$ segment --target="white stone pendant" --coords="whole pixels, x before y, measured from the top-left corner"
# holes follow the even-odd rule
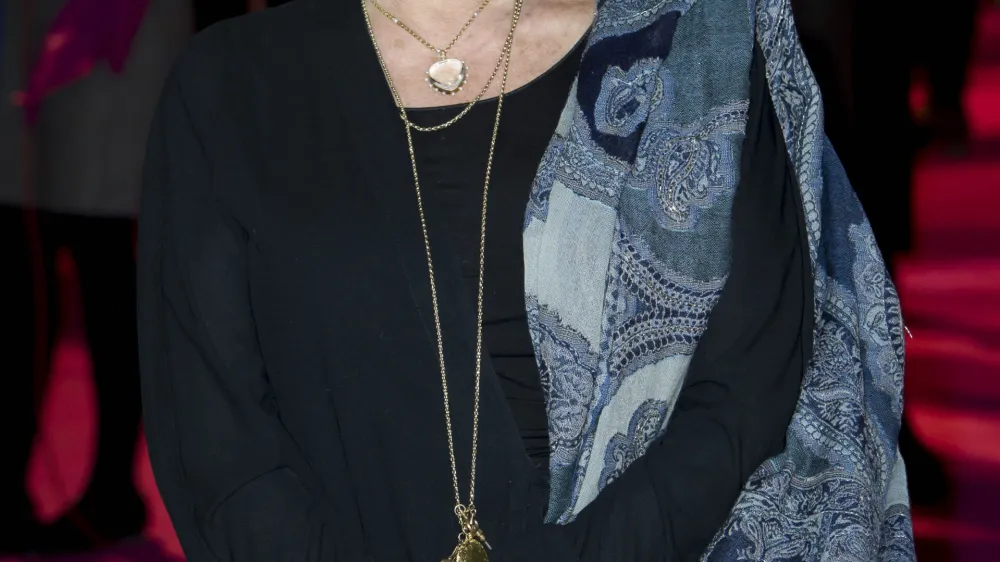
[[[467,67],[463,61],[453,58],[447,58],[438,61],[431,65],[427,71],[427,81],[432,88],[445,95],[453,95],[462,89],[468,77]]]

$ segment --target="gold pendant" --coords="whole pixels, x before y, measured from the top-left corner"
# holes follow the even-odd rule
[[[441,562],[488,562],[488,556],[484,544],[475,538],[469,537],[465,537],[455,548],[450,556]]]
[[[459,537],[459,543],[455,548],[450,556],[441,562],[488,562],[487,550],[489,545],[475,518],[475,510],[467,511],[463,508],[456,511],[462,524],[463,530]]]

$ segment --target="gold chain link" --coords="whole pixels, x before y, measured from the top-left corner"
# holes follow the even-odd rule
[[[431,247],[423,204],[413,140],[413,130],[423,130],[410,122],[404,105],[394,85],[377,43],[371,23],[366,0],[362,0],[365,22],[378,59],[404,124],[426,256],[432,303],[445,412],[447,437],[453,488],[456,503],[455,512],[464,526],[475,519],[475,490],[479,426],[479,413],[481,378],[485,255],[488,195],[498,132],[511,55],[514,33],[520,16],[523,0],[515,0],[510,31],[501,54],[503,69],[484,182],[480,234],[479,271],[477,302],[477,330],[472,439],[469,500],[467,505],[462,503],[458,478],[443,341]]]
[[[440,49],[431,44],[410,27],[385,9],[377,1],[372,0],[372,4],[378,11],[395,24],[412,36],[423,45],[433,51],[442,59],[447,58],[447,54],[454,46],[465,32],[471,25],[482,11],[489,4],[491,0],[484,0],[474,12],[470,18],[453,38],[446,48]]]
[[[474,99],[467,104],[461,111],[452,118],[440,124],[431,126],[421,126],[411,122],[403,114],[403,119],[409,128],[422,132],[434,132],[444,129],[453,125],[465,116],[485,95],[499,72],[501,67],[504,63],[505,57],[509,52],[512,46],[514,33],[519,15],[521,3],[516,1],[514,9],[519,11],[512,18],[512,24],[499,57],[489,78],[486,83]],[[393,81],[375,40],[374,34],[366,4],[363,2],[365,9],[364,15],[369,32],[375,48],[378,59],[397,106],[402,111],[405,106],[394,85]],[[379,8],[378,4],[373,0],[374,7]]]

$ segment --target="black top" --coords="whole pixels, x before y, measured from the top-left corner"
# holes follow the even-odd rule
[[[156,480],[189,561],[437,562],[451,551],[457,537],[426,266],[402,128],[354,2],[304,0],[216,26],[196,39],[169,79],[155,120],[147,162],[140,229],[139,320],[145,427]],[[809,351],[812,317],[809,263],[800,203],[767,90],[758,49],[751,79],[751,114],[733,213],[733,270],[690,367],[667,432],[568,526],[542,524],[548,489],[529,459],[492,364],[483,364],[477,492],[479,520],[493,547],[492,562],[694,560],[726,516],[750,472],[781,448]],[[460,266],[448,259],[437,264],[441,316],[446,338],[459,476],[466,490],[471,426],[474,312]],[[447,232],[431,232],[434,248],[448,248]]]
[[[571,88],[585,43],[581,41],[562,61],[531,83],[506,95],[495,153],[488,210],[484,294],[484,356],[489,358],[520,433],[529,459],[547,475],[549,451],[546,409],[525,312],[522,233],[532,182]],[[449,247],[432,248],[436,260],[455,259],[466,283],[468,299],[475,305],[478,286],[483,179],[498,102],[494,99],[479,103],[459,121],[442,131],[415,134],[414,143],[430,230],[440,230]],[[461,106],[410,111],[410,118],[419,125],[437,125],[456,115]]]

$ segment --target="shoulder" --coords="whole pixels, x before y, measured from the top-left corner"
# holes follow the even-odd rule
[[[322,59],[324,55],[315,50],[313,37],[335,35],[342,22],[331,13],[328,4],[340,4],[332,0],[296,0],[285,5],[223,21],[206,29],[194,36],[180,54],[174,64],[170,81],[182,92],[186,103],[198,106],[215,103],[230,106],[235,102],[248,102],[265,95],[267,90],[280,88],[298,69]]]

